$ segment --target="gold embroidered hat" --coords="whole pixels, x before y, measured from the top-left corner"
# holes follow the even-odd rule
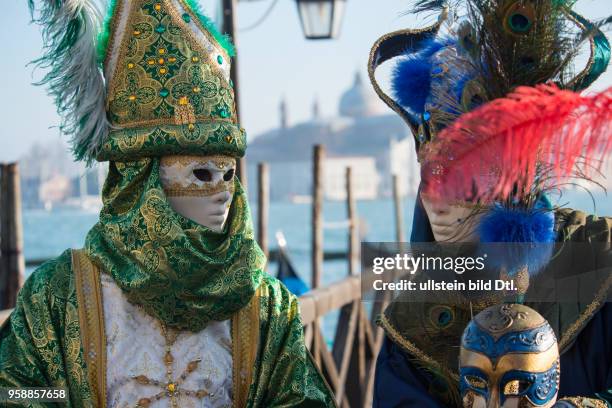
[[[108,16],[104,22],[94,0],[44,1],[37,21],[42,24],[46,53],[38,62],[51,72],[40,82],[48,85],[51,93],[55,98],[61,115],[63,132],[73,136],[73,149],[77,159],[126,161],[146,157],[182,154],[199,155],[221,154],[236,157],[243,157],[246,145],[244,131],[237,123],[233,86],[230,76],[230,58],[233,54],[233,48],[228,38],[218,33],[211,21],[199,11],[196,0],[113,0],[109,6]]]

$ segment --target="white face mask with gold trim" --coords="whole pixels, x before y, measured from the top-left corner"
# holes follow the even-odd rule
[[[236,161],[233,157],[219,155],[211,156],[194,156],[176,155],[162,157],[160,165],[160,176],[162,185],[172,208],[178,213],[189,219],[215,231],[221,231],[227,219],[234,191],[234,181]]]

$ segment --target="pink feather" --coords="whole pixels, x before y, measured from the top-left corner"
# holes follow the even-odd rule
[[[587,176],[598,169],[606,155],[612,148],[612,135],[610,131],[610,121],[612,117],[612,87],[593,95],[585,96],[547,84],[534,87],[520,87],[506,97],[491,102],[463,115],[425,146],[421,152],[423,192],[432,198],[452,200],[489,202],[493,200],[523,199],[535,191],[542,191],[555,186],[576,175]]]

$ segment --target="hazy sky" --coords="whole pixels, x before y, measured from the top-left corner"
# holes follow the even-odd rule
[[[311,109],[314,98],[318,98],[322,115],[331,117],[336,114],[339,95],[352,84],[355,70],[359,70],[366,80],[366,63],[371,44],[381,35],[400,28],[426,25],[410,16],[400,16],[410,2],[406,0],[348,0],[340,38],[332,41],[305,41],[303,37],[294,0],[278,0],[276,6],[263,24],[251,31],[238,33],[238,51],[240,67],[242,123],[251,137],[277,126],[279,121],[278,108],[280,99],[284,96],[288,103],[290,124],[306,120],[311,116]],[[25,65],[40,54],[41,41],[38,27],[29,24],[26,0],[10,0],[3,7],[0,29],[0,43],[3,47],[0,65],[0,86],[3,96],[0,100],[0,118],[3,123],[0,129],[0,161],[17,160],[34,142],[43,142],[59,138],[57,129],[49,128],[59,122],[52,102],[43,89],[32,86],[32,68]],[[257,20],[274,0],[241,1],[238,6],[238,27],[247,27]],[[590,18],[599,18],[611,13],[609,0],[582,0],[575,9]],[[217,13],[215,0],[200,0],[207,13],[213,17]],[[596,83],[598,88],[612,85],[612,75],[609,71]]]

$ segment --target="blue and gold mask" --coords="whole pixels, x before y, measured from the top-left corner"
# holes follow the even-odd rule
[[[526,306],[518,304],[502,304],[487,308],[477,315],[467,326],[462,336],[459,363],[460,367],[460,388],[464,408],[531,407],[552,407],[556,401],[559,384],[559,355],[556,337],[553,330],[546,320],[534,310]]]

